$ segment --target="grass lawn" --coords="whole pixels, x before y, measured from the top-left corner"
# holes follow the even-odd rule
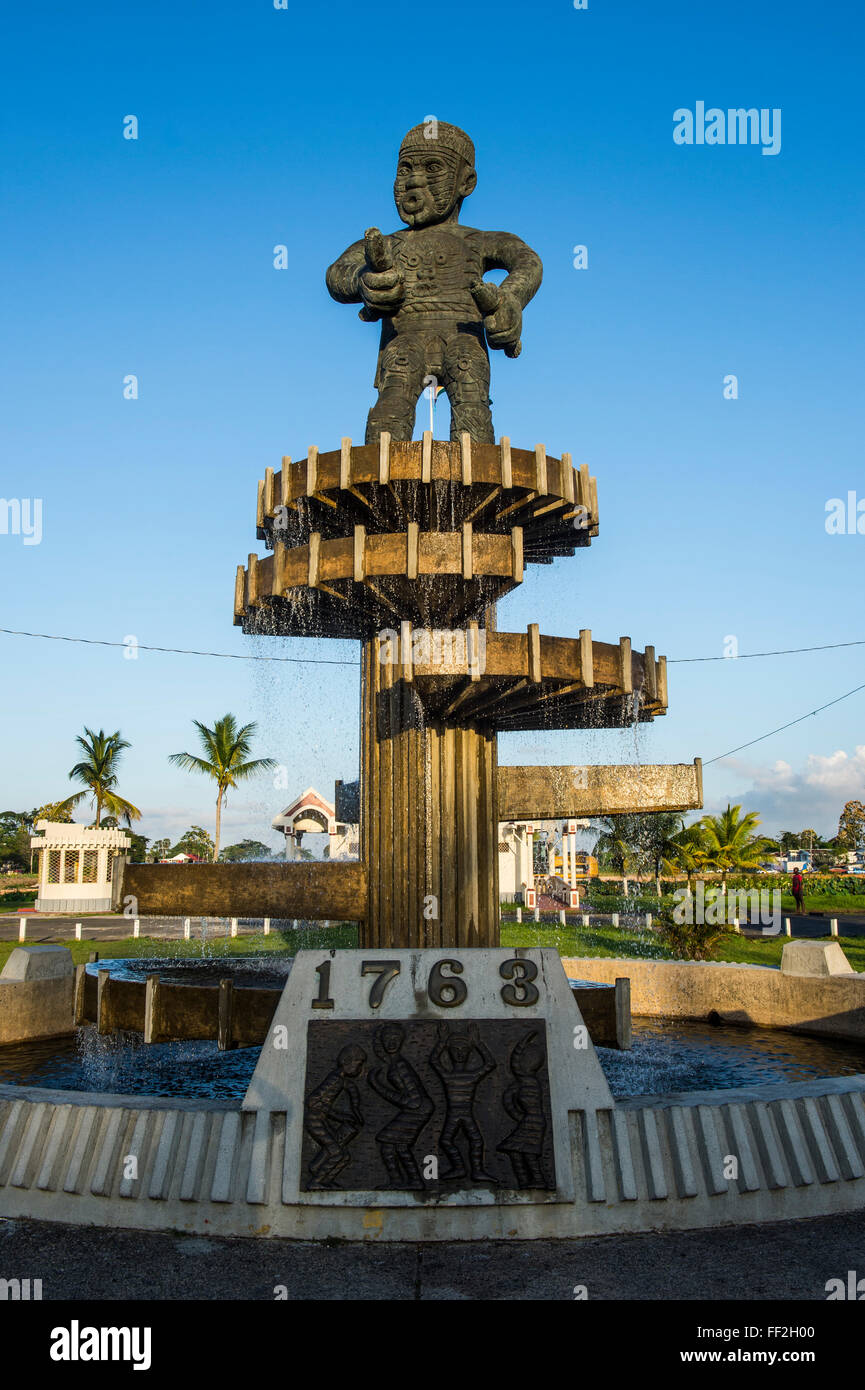
[[[36,898],[36,890],[31,891],[23,891],[19,893],[8,893],[0,897],[0,915],[14,915],[20,908],[33,906]]]
[[[232,938],[224,934],[208,937],[204,952],[201,940],[161,940],[143,936],[116,941],[93,940],[59,942],[70,949],[75,963],[86,963],[95,949],[102,958],[145,956],[158,957],[238,956],[312,948],[356,948],[358,929],[354,923],[341,923],[329,928],[313,926],[284,932],[272,931],[269,936],[247,934]],[[672,953],[653,932],[601,924],[586,926],[502,921],[501,944],[506,947],[542,946],[556,949],[563,957],[614,957],[663,960],[672,958]],[[779,966],[785,939],[784,935],[756,940],[726,932],[718,941],[713,958],[724,962]],[[865,971],[865,938],[842,938],[839,943],[855,971]],[[0,942],[0,969],[4,964],[17,942]]]
[[[63,945],[71,951],[75,964],[87,963],[92,952],[98,951],[100,959],[137,957],[182,958],[240,956],[282,952],[295,953],[298,949],[322,947],[333,948],[351,948],[357,946],[357,926],[353,923],[342,923],[328,929],[317,927],[301,928],[284,933],[274,930],[266,937],[262,934],[208,936],[204,951],[200,939],[165,940],[143,936],[115,941],[99,940],[67,940],[50,944]],[[18,942],[0,942],[0,970]]]

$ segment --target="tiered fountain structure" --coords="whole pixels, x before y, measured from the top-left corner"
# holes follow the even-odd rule
[[[572,638],[542,636],[536,623],[523,634],[497,631],[496,602],[522,582],[525,565],[573,555],[598,533],[597,489],[586,465],[495,439],[489,407],[489,346],[515,358],[521,350],[522,311],[541,284],[542,266],[537,254],[515,235],[461,226],[460,206],[475,187],[474,146],[465,131],[431,118],[405,135],[400,150],[393,196],[405,228],[386,236],[373,227],[327,270],[328,290],[340,302],[361,304],[360,317],[383,324],[375,383],[379,392],[361,447],[344,438],[338,450],[309,449],[305,461],[284,463],[259,484],[257,533],[272,553],[237,569],[235,620],[247,633],[352,638],[362,643],[360,817],[365,901],[359,914],[361,945],[482,947],[499,944],[498,821],[513,816],[497,771],[497,735],[510,730],[620,727],[666,711],[666,663],[651,650],[632,652],[628,637],[613,645],[594,642],[588,627]],[[451,408],[451,441],[412,440],[417,401],[423,388],[447,391]],[[512,797],[535,799],[551,774],[511,782]],[[500,286],[482,278],[491,269],[508,272]],[[673,804],[694,806],[694,768],[687,796]]]

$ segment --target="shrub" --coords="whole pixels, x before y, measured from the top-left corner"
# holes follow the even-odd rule
[[[666,915],[659,920],[659,935],[664,944],[669,947],[675,958],[690,960],[706,960],[713,959],[713,948],[724,930],[723,926],[707,923],[678,923]]]

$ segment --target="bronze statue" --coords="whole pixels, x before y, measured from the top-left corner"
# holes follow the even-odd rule
[[[409,441],[413,434],[417,401],[425,385],[443,386],[451,404],[451,440],[466,432],[476,442],[495,443],[490,407],[488,345],[516,358],[521,348],[522,311],[542,282],[542,263],[535,252],[511,233],[478,230],[458,224],[461,203],[476,187],[474,146],[466,132],[432,118],[408,132],[401,144],[394,190],[397,212],[408,228],[386,235],[372,227],[328,268],[326,279],[330,295],[341,303],[362,303],[361,319],[383,321],[375,382],[380,396],[368,416],[366,443],[374,442],[386,430],[394,440]],[[492,268],[509,272],[500,287],[481,278]]]

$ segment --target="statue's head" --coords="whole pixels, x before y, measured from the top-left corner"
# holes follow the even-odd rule
[[[394,187],[394,197],[398,213],[402,221],[412,228],[434,225],[445,221],[458,212],[464,198],[474,190],[477,181],[474,146],[469,136],[457,127],[431,117],[422,124],[411,129],[402,141]]]

